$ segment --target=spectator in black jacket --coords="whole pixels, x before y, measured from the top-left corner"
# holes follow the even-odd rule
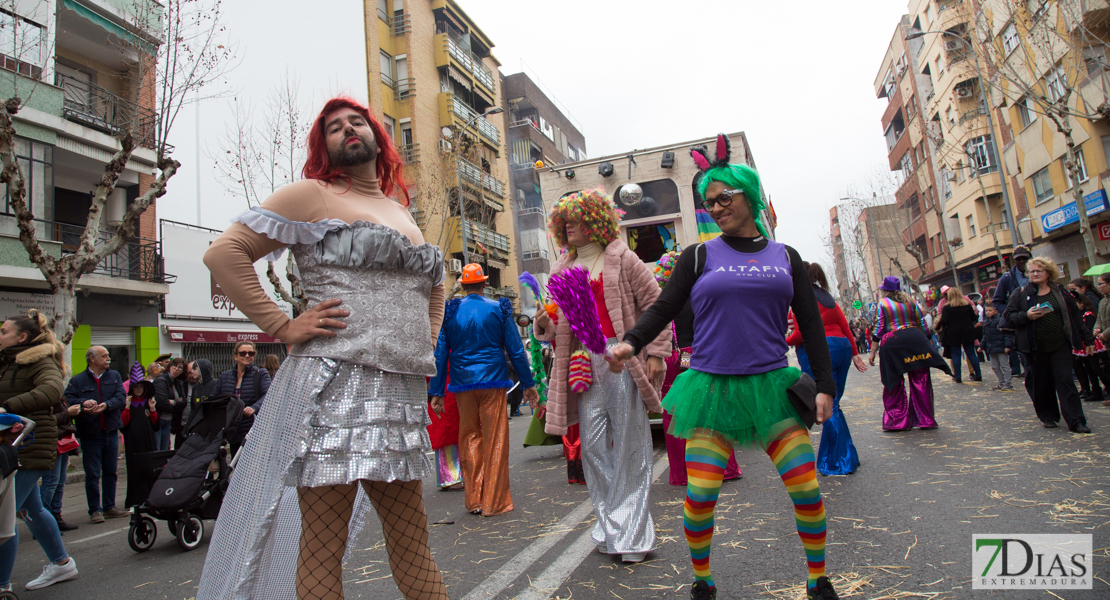
[[[68,406],[80,405],[82,410],[76,421],[76,429],[82,450],[83,465],[86,476],[85,485],[91,523],[103,523],[105,518],[119,518],[131,516],[129,512],[115,507],[119,445],[119,430],[122,426],[121,414],[126,402],[126,396],[120,374],[109,368],[110,358],[107,349],[101,346],[92,346],[86,354],[87,369],[71,379],[64,393]]]
[[[170,449],[170,440],[172,435],[177,433],[178,425],[173,419],[174,411],[178,404],[184,402],[187,398],[185,374],[186,363],[181,357],[172,360],[166,371],[153,379],[154,397],[156,404],[156,411],[159,417],[159,427],[155,433],[156,445],[157,449],[163,451]]]
[[[218,394],[220,389],[219,380],[213,376],[214,368],[211,362],[206,359],[198,359],[189,365],[189,370],[187,392],[187,398],[175,405],[174,410],[174,423],[177,428],[175,435],[175,447],[180,448],[184,440],[184,429],[189,419],[193,406],[204,399]]]
[[[234,348],[235,368],[222,372],[219,377],[219,394],[232,394],[244,403],[243,416],[236,433],[230,441],[232,457],[242,444],[254,421],[254,416],[262,407],[265,396],[270,386],[270,375],[265,369],[260,369],[253,364],[256,356],[256,351],[252,342],[238,342]]]

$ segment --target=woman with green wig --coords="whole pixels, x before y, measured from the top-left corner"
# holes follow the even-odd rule
[[[810,599],[831,600],[839,598],[825,574],[826,517],[816,476],[814,453],[804,418],[788,397],[788,387],[807,388],[811,398],[814,384],[788,364],[785,337],[788,311],[793,310],[811,364],[816,391],[816,423],[830,417],[836,387],[819,307],[802,260],[795,249],[770,239],[759,216],[765,207],[758,173],[748,165],[729,165],[729,140],[722,134],[717,141],[717,160],[712,163],[698,149],[691,153],[703,173],[698,185],[704,207],[722,231],[722,236],[687,248],[682,252],[660,297],[612,351],[611,369],[618,371],[674,320],[689,300],[694,314],[694,337],[690,368],[677,377],[662,405],[672,416],[668,434],[686,439],[687,496],[684,506],[684,526],[695,575],[690,597],[695,600],[715,599],[717,589],[709,567],[715,508],[729,454],[735,446],[759,447],[770,456],[793,502],[796,525],[804,547],[808,570],[807,592]],[[738,353],[737,341],[743,340],[744,350]]]

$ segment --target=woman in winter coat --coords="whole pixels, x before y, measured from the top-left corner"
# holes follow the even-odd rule
[[[581,348],[567,320],[560,315],[556,323],[541,306],[533,326],[537,340],[555,342],[555,358],[546,407],[546,433],[565,436],[570,426],[580,421],[583,469],[598,523],[592,538],[602,552],[621,555],[624,562],[639,562],[657,546],[649,499],[652,476],[652,445],[647,412],[662,412],[659,392],[665,371],[664,359],[671,355],[671,331],[660,333],[645,349],[644,355],[629,360],[627,373],[611,374],[604,356],[589,356],[593,380],[587,392],[571,392],[569,383],[571,353]],[[577,192],[559,200],[549,215],[549,233],[558,245],[569,250],[552,266],[552,277],[576,265],[589,270],[601,330],[614,346],[659,296],[660,290],[651,271],[619,237],[618,212],[612,199],[599,190]]]
[[[1026,273],[1029,277],[1030,283],[1011,295],[1004,314],[1004,319],[1016,327],[1015,339],[1018,350],[1027,355],[1030,368],[1025,384],[1038,417],[1045,428],[1056,428],[1061,415],[1071,431],[1077,433],[1090,433],[1079,397],[1072,378],[1072,350],[1085,349],[1093,352],[1093,335],[1084,325],[1077,305],[1067,290],[1054,282],[1061,277],[1058,267],[1051,259],[1038,257],[1029,260]]]
[[[232,456],[241,445],[254,422],[254,416],[261,408],[271,383],[270,374],[254,365],[256,351],[252,342],[238,342],[233,350],[236,367],[223,372],[219,375],[219,389],[218,394],[235,396],[244,403],[243,417],[239,423],[237,431],[230,441]]]
[[[57,453],[57,420],[53,412],[62,397],[65,366],[62,357],[64,346],[56,340],[43,315],[32,309],[27,315],[10,318],[0,325],[0,409],[35,421],[34,440],[19,450],[20,469],[16,473],[16,507],[26,512],[26,524],[42,548],[50,562],[44,567],[42,575],[26,584],[26,589],[38,589],[76,577],[78,573],[75,562],[66,552],[57,523],[52,514],[43,507],[38,484],[42,476],[53,469]],[[18,548],[19,537],[17,533],[0,546],[0,590],[11,590],[10,579]]]
[[[178,426],[173,419],[174,409],[176,405],[186,399],[186,387],[185,374],[186,364],[183,358],[175,358],[165,372],[153,379],[153,390],[159,421],[156,434],[157,450],[165,451],[169,449],[171,436],[177,433]]]
[[[973,371],[971,381],[981,381],[981,370],[975,350],[975,343],[980,333],[975,327],[978,320],[978,314],[974,305],[956,287],[950,287],[946,292],[947,301],[934,325],[939,330],[942,346],[950,352],[954,379],[956,383],[962,383],[961,373],[962,361],[961,351],[966,352]]]

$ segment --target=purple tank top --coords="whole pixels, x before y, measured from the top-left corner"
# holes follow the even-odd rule
[[[789,307],[793,297],[792,271],[785,245],[769,240],[767,247],[758,253],[743,253],[732,250],[720,237],[705,243],[706,259],[704,269],[692,288],[690,299],[694,315],[695,336],[690,368],[713,374],[744,375],[765,373],[788,365],[785,337]]]

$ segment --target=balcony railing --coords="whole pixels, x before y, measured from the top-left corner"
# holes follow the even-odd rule
[[[401,36],[411,31],[411,21],[409,13],[398,13],[390,20],[385,21],[389,24],[391,36]]]
[[[510,248],[508,236],[499,233],[481,224],[468,220],[466,224],[466,241],[471,242],[480,243],[488,248],[493,248],[508,253]]]
[[[395,91],[395,100],[403,100],[415,95],[415,78],[408,78],[406,79],[394,80],[394,85],[392,86]]]
[[[107,256],[91,273],[151,283],[171,283],[176,280],[176,275],[167,275],[164,271],[164,259],[161,253],[161,243],[157,240],[136,238],[124,244],[116,253]],[[77,253],[85,227],[69,224],[35,219],[37,233],[41,240],[60,243],[62,256]],[[95,246],[103,245],[114,237],[115,231],[100,231]],[[9,213],[1,213],[6,217],[14,220],[15,216]]]
[[[402,160],[405,164],[414,164],[420,162],[420,152],[419,143],[412,143],[399,146],[399,150]]]
[[[460,178],[473,184],[479,187],[485,191],[498,198],[504,198],[504,184],[499,180],[484,172],[476,165],[464,159],[460,158],[458,164],[458,170]]]
[[[478,82],[488,89],[491,93],[495,92],[493,75],[490,69],[482,62],[481,58],[475,55],[461,45],[449,34],[443,37],[449,54],[454,59],[468,71],[474,75]]]
[[[157,121],[154,110],[141,107],[89,82],[57,72],[55,80],[57,86],[63,90],[63,115],[66,119],[106,133],[113,136],[121,136],[130,131],[135,142],[143,147],[154,148]]]
[[[463,124],[470,123],[477,127],[478,132],[484,137],[496,145],[499,145],[499,130],[484,117],[480,115],[460,100],[453,97],[451,98],[452,110],[456,116],[463,120]]]

